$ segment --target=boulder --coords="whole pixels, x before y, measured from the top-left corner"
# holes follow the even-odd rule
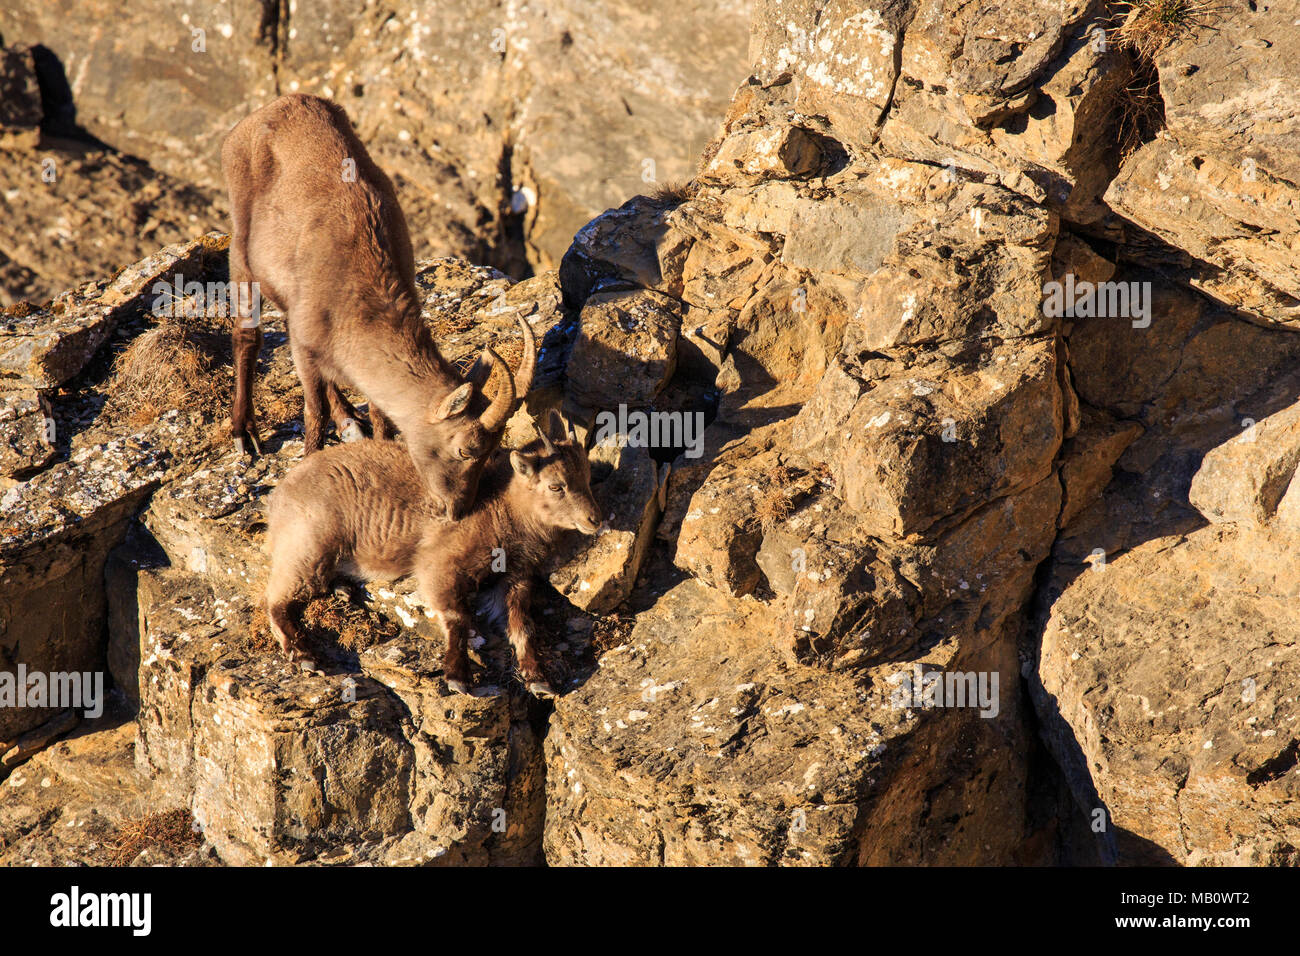
[[[629,597],[648,553],[662,509],[659,467],[646,448],[621,443],[617,439],[594,445],[588,453],[592,474],[592,492],[604,515],[604,522],[594,541],[574,534],[569,535],[568,545],[556,560],[558,565],[548,576],[550,583],[575,606],[589,612],[602,613],[611,611]]]
[[[666,386],[675,369],[677,340],[681,318],[680,305],[666,296],[649,290],[597,293],[586,300],[579,319],[580,327],[569,358],[567,392],[578,403],[597,410],[617,410],[621,405],[631,408],[641,408],[649,404]]]
[[[994,813],[1015,813],[1015,775],[994,770],[1005,720],[981,720],[972,712],[919,711],[892,705],[888,690],[869,698],[855,681],[803,666],[790,667],[767,639],[762,613],[753,602],[737,601],[692,579],[670,590],[637,623],[628,641],[606,652],[598,669],[582,686],[558,702],[545,745],[548,761],[545,854],[550,865],[825,865],[841,863],[955,863],[1002,858],[1017,838]],[[922,795],[932,767],[909,756],[914,747],[965,764],[960,785],[935,788],[929,804]],[[878,686],[889,688],[882,670]]]
[[[1266,525],[1277,512],[1279,505],[1292,483],[1300,460],[1300,405],[1292,405],[1258,422],[1249,424],[1239,436],[1207,453],[1192,481],[1189,493],[1191,503],[1212,523],[1237,522],[1258,526]]]
[[[904,536],[923,531],[944,517],[964,514],[981,502],[1032,485],[1048,474],[1062,438],[1061,394],[1056,380],[1054,343],[1040,339],[988,351],[973,364],[951,365],[941,360],[872,382],[870,387],[842,366],[828,373],[795,420],[794,446],[828,467],[835,481],[836,495],[861,515],[864,527],[881,536]]]
[[[331,611],[320,618],[314,635],[333,664],[325,676],[298,672],[276,649],[245,595],[208,576],[172,569],[144,569],[134,595],[141,625],[113,633],[110,659],[136,662],[134,695],[138,700],[136,764],[173,802],[190,808],[207,841],[227,864],[248,865],[269,862],[534,862],[540,840],[540,749],[521,690],[485,685],[474,698],[449,692],[440,677],[441,652],[428,628],[409,634],[386,622],[402,620],[389,603],[384,617],[369,611]]]
[[[1294,590],[1290,550],[1247,529],[1214,524],[1184,536],[1150,538],[1082,573],[1059,566],[1048,592],[1052,599],[1031,684],[1049,746],[1072,783],[1075,805],[1071,812],[1102,827],[1095,838],[1107,848],[1107,859],[1123,864],[1274,865],[1295,863],[1296,786],[1294,729],[1295,627],[1289,606]]]
[[[0,481],[9,478],[22,477],[40,470],[52,461],[55,454],[56,425],[49,402],[35,389],[21,388],[0,393],[0,436],[3,442],[0,446]]]

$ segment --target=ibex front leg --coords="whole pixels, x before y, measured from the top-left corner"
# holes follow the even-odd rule
[[[545,675],[535,645],[529,613],[531,594],[531,583],[525,576],[510,578],[506,585],[507,635],[515,654],[519,674],[529,692],[539,697],[553,697],[555,693]]]
[[[303,434],[305,455],[311,455],[323,447],[327,417],[327,385],[314,358],[309,351],[294,342],[291,337],[291,349],[294,362],[304,393]]]
[[[449,690],[458,693],[469,694],[472,688],[467,643],[470,619],[463,594],[464,582],[458,581],[455,571],[425,563],[417,572],[419,590],[423,602],[434,618],[440,621],[448,639],[444,662],[444,675]]]
[[[263,343],[263,334],[260,323],[260,298],[255,294],[250,272],[244,257],[244,242],[233,238],[230,253],[230,274],[232,330],[232,361],[234,373],[234,393],[231,412],[231,432],[238,454],[243,455],[250,449],[260,456],[262,450],[254,413],[252,399],[257,360]]]

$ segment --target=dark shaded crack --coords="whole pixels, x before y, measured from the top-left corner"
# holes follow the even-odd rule
[[[1254,771],[1247,775],[1247,783],[1253,787],[1258,787],[1280,779],[1297,767],[1300,762],[1300,739],[1293,739],[1287,747],[1274,757],[1267,761]]]
[[[258,32],[258,43],[266,46],[270,54],[271,78],[276,96],[281,94],[279,71],[279,67],[287,51],[287,43],[289,35],[289,0],[261,0],[262,14]]]

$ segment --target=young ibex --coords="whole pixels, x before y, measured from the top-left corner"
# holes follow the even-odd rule
[[[443,358],[421,316],[408,228],[389,178],[372,162],[341,106],[317,97],[287,94],[237,123],[224,142],[221,163],[230,194],[232,229],[229,257],[232,289],[254,280],[261,294],[285,311],[292,356],[304,390],[304,445],[308,457],[323,447],[326,403],[341,438],[361,438],[355,411],[341,394],[340,386],[353,387],[368,399],[375,438],[392,438],[394,424],[401,430],[413,462],[429,493],[453,520],[471,504],[484,459],[497,447],[506,422],[529,389],[535,366],[535,341],[527,321],[520,319],[525,354],[516,378],[490,348],[464,377]],[[233,332],[235,387],[231,418],[232,435],[241,454],[247,441],[261,452],[252,406],[252,380],[263,337],[258,316],[240,314]],[[489,405],[480,391],[493,366],[500,366],[502,385]]]
[[[587,454],[554,411],[546,428],[538,428],[538,439],[507,456],[501,454],[487,467],[474,508],[451,526],[439,521],[408,458],[395,443],[370,441],[334,446],[301,461],[287,474],[271,496],[268,511],[268,543],[271,567],[266,595],[269,625],[289,658],[315,668],[292,617],[297,605],[325,592],[336,575],[363,579],[391,579],[415,573],[424,606],[440,618],[448,640],[444,670],[449,689],[467,694],[472,686],[466,645],[472,595],[488,574],[502,570],[507,635],[515,653],[519,674],[532,694],[552,694],[533,644],[528,614],[533,577],[566,528],[595,534],[601,517],[590,490]]]

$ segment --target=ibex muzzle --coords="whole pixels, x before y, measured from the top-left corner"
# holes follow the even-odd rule
[[[520,675],[533,694],[552,694],[534,645],[528,613],[534,576],[567,528],[595,534],[602,520],[591,490],[586,451],[553,411],[546,429],[538,428],[539,438],[519,450],[496,456],[485,470],[475,504],[458,522],[442,523],[407,455],[394,443],[366,441],[330,447],[294,466],[275,490],[269,503],[268,534],[271,568],[266,597],[271,628],[290,659],[311,663],[294,620],[296,605],[326,591],[336,574],[386,580],[415,573],[424,605],[442,622],[448,641],[444,672],[450,690],[467,693],[472,685],[466,644],[470,622],[469,601],[488,575],[502,573],[507,635],[514,649]]]
[[[281,97],[237,123],[222,145],[222,162],[231,202],[230,280],[235,289],[256,281],[261,295],[286,313],[293,359],[304,390],[304,447],[308,456],[322,448],[328,414],[344,439],[361,438],[356,413],[340,389],[353,388],[368,398],[374,437],[386,440],[399,428],[426,489],[450,518],[463,513],[471,502],[484,458],[498,446],[505,423],[529,389],[535,367],[535,344],[530,326],[521,318],[525,355],[515,378],[491,349],[486,351],[469,375],[463,376],[443,358],[421,316],[409,231],[390,180],[372,161],[340,106],[317,97],[296,94]],[[230,428],[239,451],[261,449],[252,403],[252,381],[263,336],[258,315],[236,315],[233,336],[235,382]],[[490,402],[481,390],[493,366],[500,368],[502,384]]]

